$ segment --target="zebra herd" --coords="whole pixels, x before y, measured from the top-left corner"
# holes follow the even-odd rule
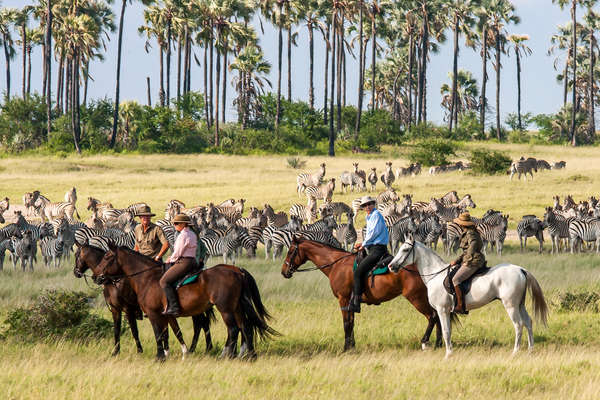
[[[522,156],[519,160],[513,162],[507,172],[507,174],[510,174],[510,181],[516,173],[518,176],[518,180],[520,180],[522,174],[527,181],[527,175],[528,173],[533,181],[533,172],[537,172],[543,170],[553,170],[562,169],[566,167],[566,161],[559,161],[552,164],[545,160],[541,159],[537,159],[530,157],[526,159]]]

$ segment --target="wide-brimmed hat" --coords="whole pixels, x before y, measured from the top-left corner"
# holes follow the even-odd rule
[[[370,196],[363,196],[360,200],[360,207],[364,207],[366,205],[370,203],[375,203],[376,201],[377,200]]]
[[[471,215],[467,212],[463,213],[461,213],[457,218],[453,219],[453,222],[462,226],[468,227],[471,226],[475,226],[475,224],[471,219]]]
[[[137,212],[136,216],[140,217],[141,216],[149,216],[151,217],[157,215],[151,212],[151,208],[148,206],[144,206]]]
[[[174,218],[172,222],[173,224],[177,224],[184,223],[190,225],[188,224],[192,224],[191,218],[187,215],[182,213],[181,214],[177,214]]]

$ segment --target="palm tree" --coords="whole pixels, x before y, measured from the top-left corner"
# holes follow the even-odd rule
[[[28,40],[27,49],[26,47],[27,55],[27,60],[28,64],[27,69],[27,87],[26,92],[28,96],[31,92],[31,55],[34,47],[43,45],[45,40],[44,31],[39,27],[35,29],[28,29],[27,34]]]
[[[150,42],[154,37],[158,43],[160,60],[159,67],[159,97],[161,106],[165,106],[164,73],[164,54],[167,41],[166,38],[164,21],[162,17],[162,12],[160,8],[152,6],[144,10],[144,17],[145,25],[139,26],[138,31],[141,35],[146,34],[146,40],[145,49],[147,53],[151,46]]]
[[[553,54],[559,50],[566,50],[566,56],[564,66],[564,72],[556,77],[558,82],[563,81],[563,107],[565,107],[567,102],[568,86],[568,69],[571,57],[570,38],[571,26],[570,28],[570,23],[566,25],[557,25],[558,32],[551,36],[550,40],[552,45],[548,51],[548,55]],[[561,58],[559,54],[555,59],[554,64],[554,69],[557,70]]]
[[[6,96],[7,100],[10,100],[10,86],[11,82],[10,61],[15,57],[15,51],[13,45],[13,40],[11,34],[11,29],[16,17],[17,10],[13,8],[4,8],[0,10],[0,29],[1,41],[3,46],[6,65]]]
[[[441,104],[448,112],[448,118],[452,118],[452,113],[458,114],[462,114],[470,110],[477,110],[478,106],[478,102],[479,92],[476,79],[472,76],[471,72],[460,69],[458,72],[458,76],[454,79],[453,74],[449,72],[448,76],[451,80],[451,85],[446,83],[442,85],[440,91],[442,95],[442,100]],[[456,83],[455,91],[452,88]]]
[[[595,88],[595,78],[594,74],[595,62],[595,54],[594,49],[598,47],[598,44],[594,34],[600,25],[600,16],[592,10],[595,0],[590,0],[587,5],[588,7],[588,11],[584,18],[585,22],[585,30],[587,31],[588,61],[588,67],[589,71],[587,86],[588,84],[588,122],[587,126],[588,130],[588,136],[591,140],[595,134],[595,108],[594,104]]]
[[[27,27],[29,20],[30,15],[33,10],[33,6],[24,6],[23,8],[15,12],[13,22],[15,26],[19,28],[20,39],[18,42],[22,47],[22,97],[25,98],[26,94],[26,81],[27,73],[26,75],[27,55],[28,40],[27,31],[28,31]]]
[[[516,57],[517,77],[517,104],[518,124],[519,130],[522,130],[521,109],[521,57],[532,55],[532,50],[524,43],[529,39],[529,35],[524,34],[520,35],[516,34],[508,35],[508,39],[512,44],[514,53]]]
[[[490,27],[492,31],[495,45],[495,59],[494,68],[496,72],[496,131],[497,139],[501,140],[500,123],[500,83],[501,61],[501,55],[504,51],[504,45],[506,41],[505,26],[511,23],[518,24],[520,21],[519,17],[514,14],[514,5],[507,0],[492,0],[489,5],[490,9]]]
[[[117,57],[116,85],[115,94],[113,120],[112,132],[109,144],[110,149],[114,147],[117,133],[119,114],[120,88],[120,74],[122,53],[123,30],[125,13],[127,4],[132,2],[132,0],[122,0],[121,10],[119,22],[118,44]],[[140,0],[145,5],[149,5],[153,0]]]
[[[491,17],[489,4],[490,0],[483,0],[481,5],[476,12],[477,18],[477,32],[481,46],[482,70],[482,81],[480,103],[480,122],[481,136],[485,136],[485,117],[487,106],[487,100],[486,91],[488,78],[487,69],[487,61],[489,57],[488,53],[489,46],[494,44],[492,42],[493,33],[490,28],[489,22]]]
[[[244,130],[247,125],[251,110],[255,108],[258,97],[264,93],[266,84],[271,87],[271,83],[266,77],[270,72],[271,68],[271,64],[264,60],[264,55],[261,49],[257,45],[251,44],[242,49],[233,62],[228,66],[232,70],[236,70],[241,73],[239,77],[234,77],[233,82],[238,93],[238,97],[234,102],[238,108],[238,117]]]

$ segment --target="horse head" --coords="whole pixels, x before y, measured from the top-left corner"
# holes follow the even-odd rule
[[[400,247],[397,253],[392,260],[388,265],[388,268],[391,272],[396,273],[402,268],[410,264],[415,264],[415,250],[416,242],[413,237],[411,233],[409,233],[404,243]]]
[[[105,253],[97,267],[99,274],[94,276],[94,282],[98,284],[104,284],[113,282],[113,276],[118,274],[122,271],[117,258],[118,247],[114,243],[110,242],[108,243],[109,250]]]
[[[300,266],[306,262],[306,257],[300,249],[300,245],[303,241],[299,235],[294,235],[291,242],[289,249],[283,264],[281,272],[284,278],[290,279],[294,273]]]

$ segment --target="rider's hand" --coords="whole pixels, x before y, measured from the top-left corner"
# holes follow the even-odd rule
[[[158,256],[157,256],[153,259],[158,262],[162,261],[162,258]]]

